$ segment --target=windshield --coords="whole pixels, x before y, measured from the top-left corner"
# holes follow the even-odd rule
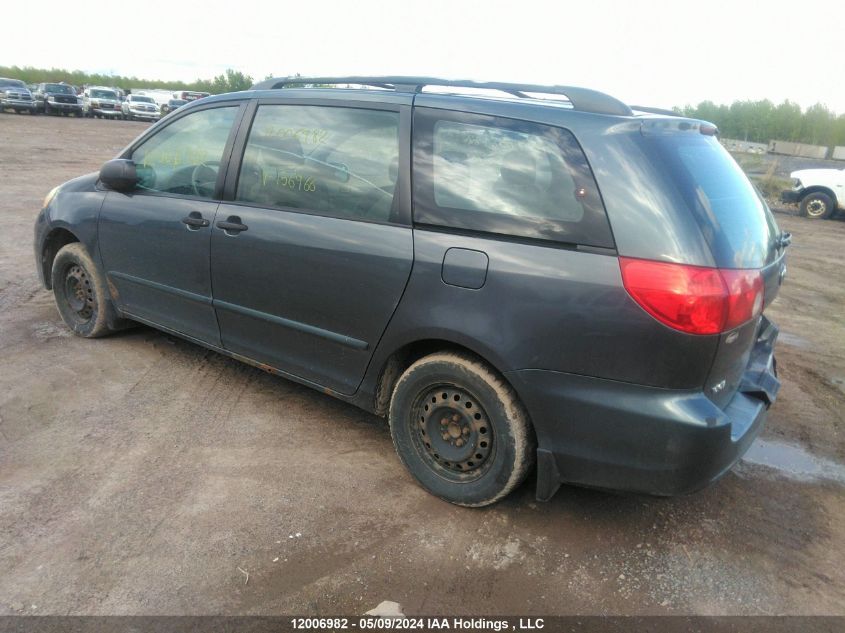
[[[72,95],[75,94],[71,87],[65,84],[45,84],[45,90],[46,92],[62,94],[68,94]]]
[[[23,81],[12,79],[0,79],[0,87],[25,88],[26,86]]]
[[[96,98],[109,99],[116,100],[116,95],[113,91],[107,90],[91,90],[90,96]]]
[[[680,132],[654,135],[646,138],[655,158],[668,172],[697,221],[719,266],[731,268],[759,268],[771,262],[775,252],[774,241],[779,232],[771,212],[742,170],[715,137],[693,132]]]
[[[153,103],[153,99],[149,97],[143,96],[130,96],[130,100],[135,101],[133,102]]]

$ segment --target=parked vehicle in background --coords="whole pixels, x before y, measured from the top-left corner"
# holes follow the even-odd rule
[[[205,92],[189,91],[177,91],[172,94],[173,98],[183,100],[189,102],[193,101],[210,96],[210,93]]]
[[[121,109],[123,118],[129,120],[139,119],[151,121],[158,120],[161,115],[158,106],[151,97],[144,95],[129,94],[121,105]]]
[[[807,169],[795,171],[790,174],[793,181],[791,189],[781,193],[781,200],[788,203],[799,203],[801,215],[811,219],[824,219],[832,217],[839,210],[845,210],[845,169]]]
[[[387,418],[398,457],[426,490],[453,503],[474,507],[493,503],[515,489],[536,464],[538,499],[550,499],[561,482],[666,495],[693,492],[720,477],[743,455],[759,432],[779,389],[773,357],[778,328],[763,314],[783,283],[788,235],[781,232],[765,202],[717,139],[717,127],[697,119],[643,112],[601,92],[575,87],[465,82],[411,77],[289,78],[266,80],[249,91],[213,96],[185,105],[141,136],[98,172],[72,180],[49,193],[35,224],[35,260],[67,326],[80,337],[102,337],[133,319],[338,397]],[[296,88],[304,83],[363,86],[358,88]],[[424,86],[447,87],[450,95],[423,91]]]
[[[174,99],[172,91],[161,89],[150,89],[140,88],[138,89],[133,89],[132,94],[148,96],[153,99],[160,111],[162,106],[168,103],[173,97]]]
[[[122,117],[121,106],[116,92],[110,88],[104,87],[87,87],[83,93],[83,110],[86,117],[94,117],[117,118]]]
[[[36,106],[31,93],[26,84],[20,80],[0,77],[0,111],[11,109],[17,113],[28,112],[31,114],[36,114]]]
[[[166,103],[161,105],[161,112],[162,116],[163,116],[171,112],[188,103],[186,100],[180,99],[171,99]]]
[[[73,86],[62,83],[41,83],[36,85],[36,90],[33,95],[38,111],[45,114],[61,114],[66,116],[70,114],[81,117],[83,113],[83,107],[81,99],[77,97]]]

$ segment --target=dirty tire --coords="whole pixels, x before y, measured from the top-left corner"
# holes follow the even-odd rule
[[[57,307],[64,322],[78,336],[89,338],[100,337],[110,333],[109,320],[115,321],[114,309],[109,299],[105,278],[82,244],[75,242],[66,245],[60,249],[54,260],[51,275],[52,286]]]
[[[800,207],[800,211],[801,215],[810,219],[825,219],[830,217],[834,212],[835,204],[831,196],[822,192],[814,192],[807,195],[801,200]]]
[[[468,355],[443,351],[415,361],[399,378],[390,401],[389,422],[395,448],[404,465],[425,489],[444,500],[466,507],[480,507],[494,503],[507,495],[523,481],[534,461],[535,441],[528,417],[512,388],[488,365]]]

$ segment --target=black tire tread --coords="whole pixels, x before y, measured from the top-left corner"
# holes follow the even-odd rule
[[[809,219],[826,219],[831,217],[835,211],[837,202],[834,197],[823,191],[813,191],[801,198],[800,207],[800,215]],[[807,212],[807,207],[811,199],[821,197],[826,198],[827,210],[824,214],[816,216],[810,216]]]
[[[451,499],[446,500],[460,506],[474,508],[490,505],[504,498],[522,483],[534,464],[536,444],[528,415],[511,386],[494,370],[487,364],[480,360],[467,354],[449,351],[432,353],[416,361],[405,370],[395,385],[390,404],[389,422],[392,429],[396,417],[395,406],[395,397],[403,384],[417,371],[432,363],[450,363],[476,375],[493,389],[503,404],[511,427],[517,457],[508,481],[496,494],[484,500],[473,503],[458,502]],[[410,470],[410,465],[406,463],[396,444],[395,435],[391,433],[396,451],[405,466]]]
[[[111,333],[109,322],[110,313],[113,309],[109,296],[105,278],[83,245],[77,241],[63,246],[56,255],[51,273],[55,300],[60,313],[66,324],[76,335],[86,338],[98,338]],[[70,323],[65,318],[59,305],[59,298],[57,294],[57,289],[63,282],[61,278],[62,270],[69,259],[77,262],[85,269],[92,281],[97,302],[96,318],[93,327],[82,330]]]

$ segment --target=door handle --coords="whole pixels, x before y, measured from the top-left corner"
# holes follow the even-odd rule
[[[243,224],[238,216],[230,216],[224,221],[218,221],[216,224],[217,227],[223,230],[230,235],[239,233],[248,229],[247,225]]]
[[[210,221],[206,219],[202,218],[201,214],[197,212],[191,212],[188,216],[182,219],[181,222],[187,225],[188,228],[192,230],[196,230],[200,228],[210,226]]]

